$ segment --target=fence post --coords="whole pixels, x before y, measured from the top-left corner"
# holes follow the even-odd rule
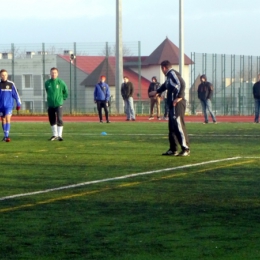
[[[45,97],[45,73],[46,75],[45,68],[45,43],[42,43],[42,69],[43,77],[42,75],[43,85],[43,112],[44,112],[46,108]]]
[[[76,55],[77,49],[76,42],[74,42],[74,58],[75,56],[74,61],[74,109],[76,113],[77,111],[77,60]]]

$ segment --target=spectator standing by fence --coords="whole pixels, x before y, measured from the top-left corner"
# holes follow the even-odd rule
[[[253,86],[253,94],[255,102],[255,114],[254,123],[259,123],[259,119],[260,105],[260,74],[258,74],[258,80]]]
[[[208,118],[207,109],[212,117],[213,123],[217,123],[216,120],[216,118],[212,110],[212,105],[211,100],[213,93],[213,87],[211,83],[207,81],[207,79],[206,75],[201,75],[200,79],[201,83],[198,87],[198,97],[201,103],[203,115],[204,115],[204,124],[207,124],[208,122]]]
[[[97,105],[98,115],[99,115],[100,123],[103,123],[102,114],[102,108],[104,108],[106,120],[107,123],[110,123],[108,116],[108,109],[110,98],[110,90],[109,85],[105,82],[106,78],[103,74],[100,78],[100,82],[95,85],[94,94],[94,101]]]
[[[136,120],[134,106],[133,96],[134,90],[132,82],[130,82],[128,77],[126,76],[123,77],[124,81],[121,86],[121,94],[124,101],[125,112],[127,117],[126,121],[130,121],[130,120],[134,121]]]
[[[154,118],[154,107],[156,104],[157,115],[157,119],[160,120],[161,120],[160,115],[160,104],[161,98],[159,94],[158,96],[152,97],[150,97],[150,115],[149,120],[155,119]],[[152,81],[149,86],[148,91],[148,96],[151,91],[157,91],[157,90],[160,86],[160,84],[155,76],[153,76],[152,79]]]

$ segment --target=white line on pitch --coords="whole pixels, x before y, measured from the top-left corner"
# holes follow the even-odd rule
[[[242,157],[232,157],[234,158],[229,158],[217,160],[213,160],[205,162],[198,163],[185,165],[184,166],[180,166],[158,170],[131,174],[126,175],[112,178],[109,178],[91,181],[75,184],[70,185],[61,187],[43,190],[32,192],[13,195],[8,196],[0,198],[0,201],[8,200],[9,199],[18,198],[22,197],[35,195],[52,192],[56,191],[69,189],[94,184],[112,181],[119,180],[136,177],[138,176],[149,175],[153,174],[167,171],[171,171],[179,169],[183,169],[193,167],[209,164],[233,160],[237,160],[241,158]]]

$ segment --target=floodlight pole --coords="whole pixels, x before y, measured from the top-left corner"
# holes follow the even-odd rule
[[[116,69],[115,90],[115,98],[116,106],[118,113],[123,113],[123,105],[121,95],[121,85],[123,77],[123,53],[122,32],[122,0],[116,0]]]
[[[184,71],[184,34],[183,17],[183,0],[179,0],[179,71],[182,76],[185,76],[183,75]]]

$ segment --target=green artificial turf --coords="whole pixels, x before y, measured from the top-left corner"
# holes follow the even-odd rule
[[[130,122],[106,124],[90,123],[64,123],[64,142],[46,140],[51,136],[49,124],[45,123],[11,123],[11,143],[0,142],[0,242],[1,246],[0,259],[84,259],[117,260],[218,259],[260,259],[260,191],[259,187],[260,177],[260,151],[259,144],[260,130],[258,124],[237,123],[207,124],[187,123],[187,129],[190,137],[191,157],[174,157],[160,156],[168,149],[167,122],[149,123]],[[105,136],[100,134],[106,132]]]

